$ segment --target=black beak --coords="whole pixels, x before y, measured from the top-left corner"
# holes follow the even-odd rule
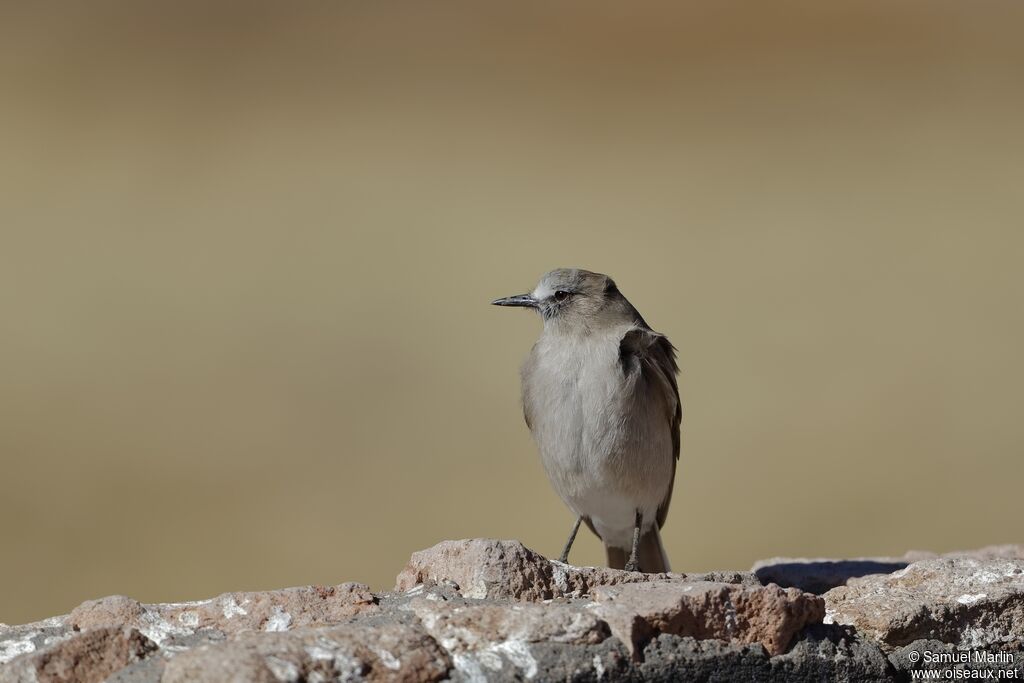
[[[497,299],[491,302],[492,305],[535,308],[538,308],[538,303],[531,294],[523,294]]]

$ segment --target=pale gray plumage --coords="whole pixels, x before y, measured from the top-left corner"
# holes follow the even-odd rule
[[[540,312],[545,328],[522,368],[523,411],[550,481],[560,497],[605,544],[609,566],[651,572],[670,570],[659,532],[667,516],[680,444],[681,407],[676,379],[675,349],[665,336],[653,331],[608,276],[579,269],[558,269],[545,274],[532,293],[495,300],[495,305],[531,307]],[[566,559],[572,540],[571,536],[562,557]],[[634,543],[634,530],[639,528],[639,543]]]

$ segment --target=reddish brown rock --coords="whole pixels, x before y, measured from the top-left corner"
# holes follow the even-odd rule
[[[354,583],[335,586],[312,586],[261,592],[245,592],[227,593],[209,600],[185,603],[143,604],[124,596],[111,596],[97,600],[87,601],[73,610],[67,620],[69,625],[77,629],[125,625],[137,628],[159,644],[168,636],[192,633],[201,629],[213,629],[228,634],[246,631],[280,631],[301,626],[338,624],[356,615],[378,610],[375,598],[366,585]]]
[[[228,633],[250,630],[278,631],[296,627],[337,624],[356,615],[378,610],[377,601],[365,584],[347,583],[336,586],[310,586],[271,591],[226,593],[193,609],[186,607],[167,610],[167,618],[181,622],[198,620],[198,628],[209,626]]]
[[[409,591],[417,586],[453,582],[464,597],[483,599],[514,599],[522,601],[539,601],[564,597],[581,597],[589,595],[596,586],[672,581],[715,580],[724,582],[758,585],[757,579],[751,573],[733,572],[694,575],[676,574],[647,574],[596,567],[577,567],[550,560],[515,541],[484,539],[444,541],[428,549],[414,553],[396,581],[396,591]]]
[[[104,627],[90,630],[75,634],[39,650],[21,655],[0,668],[0,683],[98,683],[129,664],[146,657],[156,650],[156,645],[135,629],[124,627]]]
[[[77,630],[85,630],[98,627],[119,626],[139,626],[146,613],[146,608],[138,601],[124,595],[114,595],[98,599],[85,601],[71,612],[67,619],[67,625]]]
[[[772,655],[785,652],[795,634],[807,625],[821,622],[825,614],[824,601],[819,597],[794,589],[782,589],[776,586],[757,587],[709,582],[675,583],[662,582],[597,588],[594,592],[594,613],[609,624],[612,633],[634,653],[655,635],[662,633],[689,636],[699,639],[715,639],[745,643],[760,643]]]
[[[245,633],[223,643],[202,646],[177,655],[167,662],[161,681],[165,683],[226,683],[235,682],[278,683],[282,681],[344,680],[429,682],[445,679],[452,665],[447,653],[428,635],[419,628],[398,623],[375,625],[354,623],[341,626],[300,629],[285,633]]]

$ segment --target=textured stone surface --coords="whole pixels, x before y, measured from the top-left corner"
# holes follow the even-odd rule
[[[929,639],[965,647],[978,647],[1024,641],[1024,559],[981,559],[965,556],[920,561],[889,575],[868,576],[856,579],[825,594],[828,621],[848,625],[888,646],[905,645],[920,639]]]
[[[65,617],[54,617],[41,622],[15,626],[0,624],[0,666],[20,655],[34,652],[73,635],[73,630],[65,624]]]
[[[899,558],[824,561],[772,560],[754,566],[762,579],[822,589],[837,581],[847,584],[820,595],[760,582],[753,572],[648,575],[598,568],[574,567],[551,561],[513,541],[471,540],[447,542],[415,554],[398,578],[398,591],[373,593],[361,583],[230,594],[190,603],[144,604],[122,595],[87,601],[67,615],[20,626],[0,626],[0,683],[51,681],[108,681],[112,683],[172,683],[184,681],[455,681],[905,681],[919,669],[1004,669],[1024,666],[1021,587],[1024,565],[1020,546],[998,546],[942,556],[918,551]],[[1016,664],[920,665],[923,651],[953,656],[971,646],[1015,657]]]
[[[9,664],[0,667],[0,683],[55,683],[59,682],[92,683],[102,681],[115,672],[152,654],[158,647],[135,629],[126,627],[103,627],[79,633],[58,639],[43,647],[17,657]]]
[[[335,586],[311,586],[260,592],[243,592],[227,593],[212,599],[197,602],[145,605],[124,596],[112,596],[86,602],[72,610],[67,623],[77,630],[112,625],[134,626],[159,644],[169,636],[184,635],[205,629],[231,634],[246,631],[282,631],[294,627],[335,624],[362,613],[370,613],[377,609],[376,599],[365,584],[348,583]]]
[[[825,613],[824,602],[821,598],[792,588],[783,590],[777,586],[749,586],[701,581],[689,583],[669,582],[598,587],[594,592],[595,605],[593,611],[610,626],[611,632],[633,652],[655,635],[663,633],[746,643],[759,643],[772,655],[784,652],[795,634],[807,625],[821,623]]]
[[[832,625],[817,625],[808,628],[801,639],[786,653],[770,660],[770,678],[787,681],[846,681],[851,682],[887,680],[893,672],[892,666],[876,643],[860,638],[853,629]]]
[[[291,632],[245,633],[223,643],[202,646],[175,656],[167,663],[161,681],[167,683],[251,681],[273,683],[281,681],[341,681],[346,680],[387,681],[437,681],[447,678],[451,662],[446,652],[420,628],[399,623],[371,624],[352,624],[320,628],[301,628]]]
[[[478,674],[516,671],[527,678],[535,677],[539,669],[538,661],[533,649],[538,642],[559,645],[596,645],[610,638],[609,626],[579,604],[494,604],[468,600],[434,601],[417,597],[408,606],[429,634],[452,656],[457,670],[472,678]]]
[[[439,584],[448,582],[455,585],[464,597],[483,599],[513,599],[525,601],[540,601],[562,597],[579,597],[587,595],[597,586],[668,581],[703,580],[761,585],[751,572],[716,572],[704,574],[645,574],[598,567],[576,567],[548,559],[515,541],[498,541],[487,539],[468,539],[455,541],[445,541],[425,550],[414,553],[396,581],[396,591],[407,591],[421,584]]]
[[[929,559],[956,558],[994,559],[998,558],[1024,559],[1024,545],[995,545],[967,551],[957,551],[941,555],[925,551],[910,551],[900,557],[872,557],[848,559],[822,558],[786,558],[778,557],[756,562],[751,570],[762,583],[775,583],[783,587],[796,587],[808,592],[822,594],[833,588],[847,584],[850,579],[879,574],[890,574],[906,567],[911,563]]]
[[[645,645],[639,660],[630,656],[615,637],[596,646],[582,646],[571,650],[571,656],[558,657],[557,645],[540,644],[531,648],[538,663],[537,681],[641,681],[734,683],[739,681],[800,682],[844,681],[848,683],[861,683],[892,680],[893,669],[876,645],[827,634],[810,634],[785,655],[771,657],[760,644],[748,645],[662,634]],[[490,675],[487,680],[515,680],[502,676]]]

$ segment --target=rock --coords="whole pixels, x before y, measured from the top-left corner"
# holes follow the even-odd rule
[[[158,647],[134,628],[112,626],[90,630],[61,639],[43,648],[22,654],[16,657],[0,669],[0,683],[98,683],[117,671],[148,656]]]
[[[140,626],[146,617],[147,609],[138,601],[123,595],[114,595],[95,600],[85,601],[71,612],[67,623],[76,630],[84,630],[97,627],[116,626]]]
[[[497,604],[465,600],[439,601],[417,598],[408,605],[427,632],[451,654],[456,669],[469,678],[479,678],[488,674],[517,671],[525,678],[534,678],[538,671],[537,657],[532,650],[537,643],[548,643],[562,645],[595,645],[611,637],[608,626],[580,604]]]
[[[377,609],[376,599],[365,584],[348,583],[335,586],[314,586],[259,592],[245,592],[227,593],[209,600],[194,602],[145,605],[124,596],[113,596],[84,602],[73,610],[68,618],[68,625],[80,630],[101,626],[133,626],[158,643],[163,643],[165,639],[190,635],[198,631],[209,630],[223,634],[232,634],[251,630],[280,631],[294,627],[337,624],[359,614],[370,613]]]
[[[872,641],[863,639],[852,629],[836,625],[821,625],[810,626],[788,652],[770,660],[771,678],[783,681],[845,681],[849,683],[887,680],[892,673],[891,665],[877,644]]]
[[[774,583],[784,588],[794,587],[804,591],[820,595],[838,586],[846,585],[850,579],[879,574],[888,574],[907,567],[910,561],[894,558],[862,558],[847,560],[796,558],[773,558],[755,563],[751,570],[763,584]]]
[[[412,601],[409,607],[430,634],[449,650],[468,651],[480,645],[516,640],[527,642],[547,641],[578,644],[596,644],[611,636],[608,626],[580,604],[537,604],[507,605],[468,601],[439,602],[420,599]]]
[[[482,599],[514,599],[524,601],[540,601],[565,597],[581,597],[589,594],[597,586],[668,581],[708,580],[755,585],[760,583],[752,573],[736,572],[692,575],[678,574],[646,574],[595,567],[577,567],[550,560],[515,541],[504,541],[488,539],[469,539],[457,541],[445,541],[425,550],[414,553],[396,581],[396,591],[409,591],[420,585],[454,583],[463,597]]]
[[[928,559],[949,558],[963,558],[992,559],[997,558],[1024,559],[1024,545],[995,545],[974,550],[950,552],[942,555],[925,551],[909,551],[901,557],[875,557],[848,559],[820,558],[786,558],[778,557],[756,562],[751,570],[762,583],[775,583],[783,587],[796,587],[808,592],[822,594],[833,588],[847,584],[849,579],[878,574],[889,574],[900,570],[912,563]]]
[[[820,639],[802,640],[786,655],[770,657],[760,644],[750,645],[661,634],[645,645],[640,662],[631,656],[619,639],[610,638],[597,644],[570,645],[551,642],[530,643],[529,649],[536,671],[535,681],[634,681],[674,683],[678,681],[697,682],[755,681],[776,683],[838,681],[849,683],[864,683],[890,680],[891,667],[876,645],[857,642],[836,644]],[[452,672],[452,681],[481,680],[492,682],[524,680],[526,670],[507,666],[493,669],[484,668],[476,661],[461,669],[456,658],[456,667]]]
[[[939,556],[917,551],[901,557],[848,560],[773,560],[755,564],[755,572],[714,572],[706,574],[644,574],[555,563],[513,541],[474,540],[445,542],[414,555],[398,578],[398,592],[371,593],[362,583],[231,593],[193,603],[145,604],[121,595],[84,602],[68,615],[21,626],[0,625],[0,683],[51,681],[107,681],[111,683],[172,683],[184,681],[298,681],[325,683],[344,680],[571,681],[892,681],[912,679],[924,650],[954,658],[971,648],[1014,657],[1016,664],[931,666],[935,670],[994,668],[1024,673],[1024,559],[1020,546],[997,546]],[[822,597],[798,589],[829,589]]]
[[[636,674],[623,676],[624,680],[673,682],[683,680],[688,682],[727,681],[769,681],[770,664],[767,654],[760,645],[741,645],[712,640],[698,640],[693,638],[662,634],[650,642],[643,652],[643,661],[635,667]]]
[[[37,651],[72,636],[74,633],[72,629],[64,624],[65,617],[55,617],[44,621],[18,626],[0,625],[0,666],[20,655]]]
[[[203,646],[178,655],[167,662],[161,683],[282,682],[363,680],[368,681],[437,681],[447,678],[452,663],[446,652],[420,628],[399,623],[373,625],[354,623],[341,626],[299,629],[282,633],[245,633],[223,643]]]
[[[893,574],[852,578],[847,585],[826,592],[827,621],[848,625],[890,647],[905,645],[920,639],[930,639],[966,648],[976,648],[1024,640],[1024,559],[977,559],[970,556],[919,561]]]
[[[621,673],[616,672],[609,680],[675,681],[700,682],[755,681],[763,683],[819,683],[823,681],[842,681],[846,683],[875,683],[892,679],[892,668],[877,646],[829,632],[822,633],[819,625],[813,636],[800,640],[787,654],[771,657],[760,644],[747,645],[661,634],[644,648],[642,663]]]
[[[820,623],[825,615],[824,602],[821,598],[792,588],[783,589],[776,586],[758,587],[710,582],[661,582],[655,583],[597,587],[594,591],[594,613],[608,623],[612,633],[634,652],[655,635],[662,633],[745,643],[760,643],[772,656],[786,651],[795,634],[809,624]]]
[[[106,679],[103,683],[160,683],[167,659],[163,657],[150,657],[131,664],[119,670]]]
[[[957,551],[943,554],[939,557],[948,558],[1000,559],[998,558],[1011,559],[1024,559],[1024,545],[1005,544],[1007,545],[997,545],[987,546],[979,549],[964,551]]]

